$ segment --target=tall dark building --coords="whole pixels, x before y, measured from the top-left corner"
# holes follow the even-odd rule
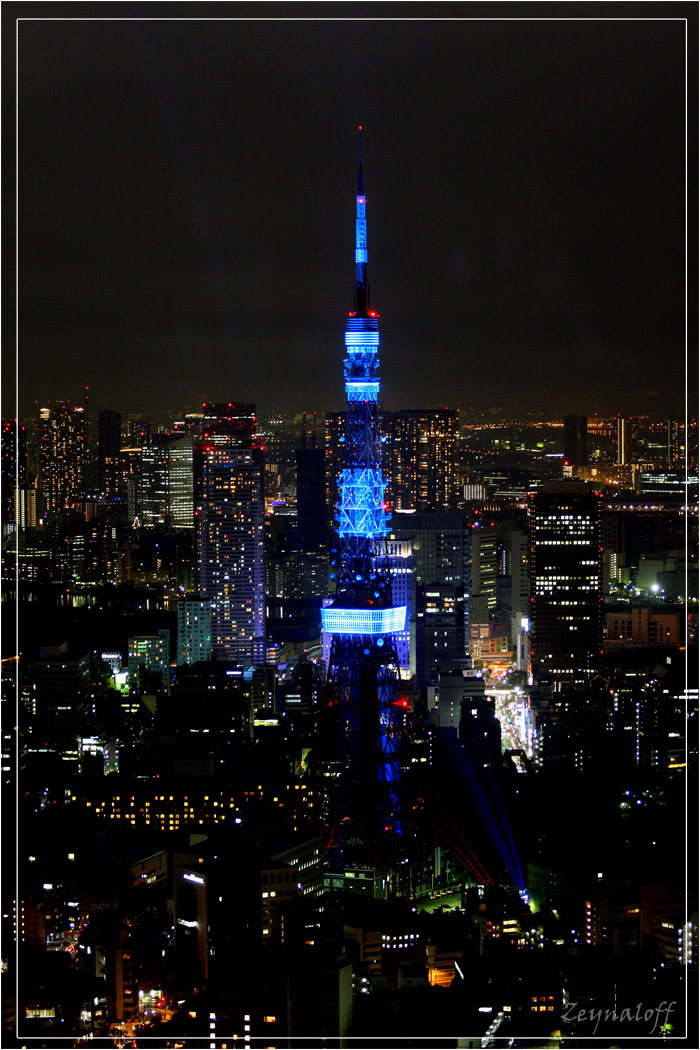
[[[564,416],[564,461],[567,466],[580,466],[587,465],[588,461],[587,417],[575,415]]]
[[[471,538],[470,562],[471,566],[469,599],[470,597],[470,623],[489,624],[495,617],[497,606],[497,587],[499,575],[499,558],[502,530],[482,525],[476,517]]]
[[[211,608],[211,648],[214,655],[223,659],[262,664],[265,660],[264,471],[264,453],[256,444],[255,405],[237,403],[205,405],[202,436],[194,446],[194,494],[197,570],[197,590]]]
[[[620,414],[616,418],[615,444],[616,454],[616,464],[619,466],[630,464],[630,419],[627,418]]]
[[[410,604],[413,619],[411,629],[414,636],[416,684],[422,689],[435,679],[439,662],[448,659],[466,657],[469,647],[470,594],[470,531],[467,516],[455,511],[417,514],[394,513],[391,522],[391,538],[410,542],[412,559],[411,579],[413,592]]]
[[[2,423],[2,520],[3,532],[15,523],[15,502],[17,489],[26,489],[27,483],[27,442],[26,428],[15,421],[7,421]]]
[[[316,433],[314,424],[313,447],[307,447],[305,417],[304,413],[303,447],[296,450],[297,525],[300,536],[309,537],[323,536],[326,532],[327,518],[325,448],[316,446]]]
[[[382,856],[385,877],[390,880],[390,857],[395,855],[402,828],[400,789],[401,707],[398,658],[393,634],[405,628],[406,607],[393,607],[391,578],[386,559],[387,520],[380,452],[378,355],[379,340],[378,315],[370,306],[367,259],[364,181],[361,158],[356,201],[356,275],[354,308],[347,317],[345,337],[345,383],[347,411],[337,526],[337,544],[331,562],[337,586],[332,604],[322,610],[323,630],[330,640],[326,714],[327,740],[331,743],[335,790],[329,805],[330,833],[336,846],[334,861],[336,871],[344,872],[352,842],[369,848],[369,856]]]
[[[113,410],[106,410],[98,413],[98,451],[99,481],[100,491],[116,491],[118,472],[119,453],[122,446],[121,429],[121,413]]]
[[[529,496],[531,608],[530,616],[532,672],[550,674],[559,680],[584,681],[598,668],[602,641],[602,537],[601,496],[579,481],[550,482]]]
[[[274,594],[282,594],[287,598],[314,599],[327,597],[329,585],[328,551],[329,524],[327,520],[325,448],[316,446],[316,431],[315,418],[311,448],[306,445],[306,416],[305,412],[302,439],[303,447],[295,450],[297,508],[296,523],[290,528],[278,533],[276,547],[278,577],[276,585],[267,588]]]
[[[685,421],[681,419],[672,419],[667,419],[667,467],[678,469],[683,466],[685,459]]]

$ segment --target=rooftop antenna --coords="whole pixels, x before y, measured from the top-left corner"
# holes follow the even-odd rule
[[[355,256],[356,270],[354,305],[357,316],[362,317],[367,316],[369,309],[369,285],[367,279],[367,250],[366,227],[366,215],[365,211],[366,201],[364,190],[364,177],[362,167],[362,134],[363,126],[359,126],[359,163],[357,189],[356,244]]]

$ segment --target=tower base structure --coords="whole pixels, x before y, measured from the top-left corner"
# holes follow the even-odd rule
[[[324,741],[319,772],[323,772],[326,785],[326,818],[329,864],[340,873],[350,866],[368,864],[376,869],[385,887],[390,889],[396,879],[396,868],[403,829],[401,788],[401,764],[403,729],[407,702],[402,695],[396,649],[391,635],[335,634],[332,639],[321,729]]]

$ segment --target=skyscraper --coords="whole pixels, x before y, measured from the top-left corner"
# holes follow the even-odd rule
[[[314,542],[321,538],[325,538],[327,527],[326,462],[325,448],[317,447],[316,414],[314,416],[311,447],[307,447],[306,414],[304,412],[302,430],[302,447],[295,450],[297,506],[297,530],[300,538]]]
[[[169,435],[156,433],[144,439],[141,449],[141,498],[140,517],[142,526],[150,527],[167,524],[168,502],[168,447],[170,440]]]
[[[494,618],[497,607],[497,582],[499,574],[499,563],[500,531],[481,523],[477,516],[471,538],[470,611],[470,623],[475,624],[487,624]]]
[[[616,434],[615,438],[616,456],[616,464],[619,466],[626,465],[630,462],[629,449],[629,420],[620,414],[616,418]]]
[[[389,498],[394,509],[423,512],[455,510],[459,494],[457,427],[457,413],[452,409],[403,409],[392,415],[390,430],[390,467]]]
[[[54,513],[79,508],[82,500],[82,477],[85,454],[85,422],[83,407],[70,408],[65,405],[55,407],[40,409],[39,445],[39,470],[40,486],[44,495],[47,512]]]
[[[177,528],[191,528],[193,524],[193,439],[191,434],[154,434],[146,439],[141,451],[141,524],[147,527],[162,524]]]
[[[195,520],[198,591],[211,608],[211,641],[213,654],[227,660],[265,663],[264,485],[264,452],[256,445],[255,405],[237,403],[205,405],[202,438],[195,443],[194,454]]]
[[[530,619],[532,668],[534,672],[547,673],[561,680],[584,681],[595,672],[600,657],[602,637],[602,562],[603,558],[601,504],[601,496],[582,482],[564,481],[545,484],[542,489],[529,494],[531,608]]]
[[[191,529],[194,521],[193,458],[193,439],[191,433],[180,436],[173,435],[173,440],[168,449],[168,524],[175,529]]]
[[[675,419],[671,418],[667,420],[667,467],[672,468],[679,469],[683,466],[685,458],[685,421],[681,419]]]
[[[3,534],[14,527],[16,514],[15,509],[17,497],[17,490],[26,490],[27,482],[27,453],[26,428],[15,421],[8,421],[2,423],[2,518]]]
[[[585,466],[588,462],[587,421],[586,416],[570,415],[564,417],[564,459],[565,465],[574,466]]]
[[[98,449],[99,483],[101,491],[105,492],[110,499],[116,494],[117,485],[119,452],[122,446],[121,433],[121,412],[106,409],[98,414]]]
[[[382,853],[380,839],[389,847],[401,830],[400,791],[401,701],[398,658],[392,633],[405,627],[406,608],[393,606],[391,577],[386,562],[387,519],[384,498],[385,483],[380,456],[378,352],[379,342],[378,315],[370,306],[367,261],[364,179],[361,152],[356,203],[356,272],[354,309],[348,315],[345,334],[346,357],[344,365],[347,411],[337,530],[338,538],[331,562],[336,580],[335,599],[322,612],[323,631],[331,637],[327,691],[328,717],[335,727],[329,738],[335,740],[336,794],[330,805],[332,836],[338,848],[335,863],[342,869],[346,862],[346,847],[351,839],[372,844],[373,854]]]
[[[435,679],[439,661],[454,658],[463,658],[468,651],[470,607],[470,531],[466,515],[456,512],[436,512],[420,514],[394,513],[391,522],[390,544],[396,539],[408,542],[412,552],[411,632],[415,656],[414,663],[418,686],[422,690]]]

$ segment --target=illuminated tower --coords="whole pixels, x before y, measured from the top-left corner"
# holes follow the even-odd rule
[[[394,632],[404,630],[407,608],[394,606],[385,540],[388,530],[380,455],[378,352],[379,343],[378,314],[370,308],[368,276],[364,185],[360,135],[360,160],[357,197],[354,310],[348,315],[345,334],[346,355],[344,368],[347,409],[339,501],[336,523],[337,541],[330,559],[337,588],[332,603],[322,611],[323,630],[331,639],[328,671],[327,716],[335,731],[335,755],[328,772],[337,787],[330,809],[337,866],[346,866],[352,847],[367,848],[373,857],[388,858],[401,832],[400,793],[400,746],[404,701],[401,697]]]

